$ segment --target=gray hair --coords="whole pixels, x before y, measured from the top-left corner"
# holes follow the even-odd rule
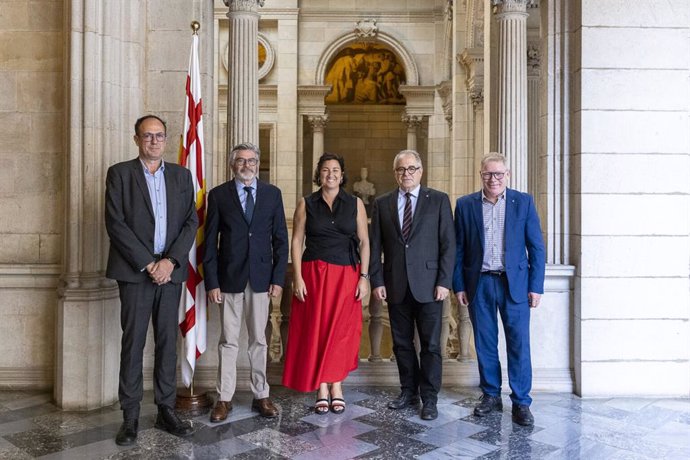
[[[248,150],[253,152],[256,156],[258,161],[260,158],[260,151],[259,147],[251,143],[241,143],[235,146],[234,146],[230,153],[230,157],[229,160],[231,164],[233,164],[238,152],[244,150]]]
[[[401,150],[400,152],[395,155],[393,162],[393,168],[395,168],[397,164],[401,157],[406,156],[410,156],[414,157],[416,163],[417,163],[418,167],[422,167],[422,161],[420,156],[419,153],[413,150]]]
[[[507,170],[509,170],[508,162],[506,156],[500,153],[496,152],[491,152],[485,155],[484,155],[481,161],[481,170],[483,170],[487,163],[492,162],[498,162],[503,163]]]

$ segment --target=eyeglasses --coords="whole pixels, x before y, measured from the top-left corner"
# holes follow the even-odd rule
[[[417,171],[423,169],[420,167],[414,166],[410,166],[406,168],[404,167],[399,167],[394,170],[398,175],[403,176],[406,172],[410,175],[414,175]]]
[[[147,133],[142,133],[139,137],[145,141],[146,142],[150,142],[155,138],[157,142],[162,142],[166,140],[166,134],[162,132],[155,133],[145,132]]]
[[[258,163],[258,159],[254,158],[244,159],[246,158],[236,158],[233,163],[239,166],[244,166],[245,164],[251,166],[256,166]]]
[[[504,178],[506,172],[482,172],[480,174],[483,180],[487,181],[491,179],[492,175],[496,180],[500,180]]]

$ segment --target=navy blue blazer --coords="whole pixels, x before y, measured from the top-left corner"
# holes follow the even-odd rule
[[[212,189],[208,195],[208,207],[205,228],[205,251],[203,263],[206,291],[218,288],[223,292],[232,293],[243,292],[248,282],[255,292],[267,292],[270,284],[283,286],[288,262],[288,236],[281,191],[276,187],[261,181],[257,181],[256,200],[251,224],[246,222],[234,180],[230,180]]]
[[[515,302],[527,302],[528,292],[543,293],[545,270],[545,251],[540,224],[533,199],[529,194],[506,188],[505,233],[504,237],[505,257],[505,268],[511,298]],[[481,191],[458,198],[455,211],[456,256],[453,280],[453,288],[455,292],[466,291],[468,299],[471,303],[475,295],[482,266],[484,247],[484,236],[482,202]]]
[[[132,160],[115,164],[108,169],[106,181],[105,210],[105,219],[106,229],[110,238],[110,247],[106,273],[106,277],[120,281],[137,283],[150,279],[148,274],[143,268],[154,260],[154,232],[155,226],[153,209],[141,161],[137,158]],[[172,257],[179,263],[171,274],[171,283],[181,283],[188,278],[188,254],[196,236],[198,221],[191,172],[185,168],[176,164],[166,162],[164,172],[166,191],[167,213],[167,229],[164,256]]]

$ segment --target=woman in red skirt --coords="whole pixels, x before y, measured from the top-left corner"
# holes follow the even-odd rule
[[[314,181],[321,189],[300,200],[294,215],[291,253],[294,277],[293,284],[293,297],[285,359],[283,385],[302,392],[317,390],[315,412],[322,415],[328,412],[341,413],[346,409],[341,382],[357,367],[362,325],[362,299],[369,291],[368,274],[361,272],[360,267],[369,267],[369,245],[366,210],[361,199],[347,193],[341,187],[345,185],[346,179],[343,157],[325,152],[320,158],[314,176]]]

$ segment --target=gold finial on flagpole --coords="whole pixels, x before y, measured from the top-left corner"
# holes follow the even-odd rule
[[[200,23],[197,21],[192,21],[191,25],[190,25],[194,35],[197,35],[198,31],[200,28]]]

